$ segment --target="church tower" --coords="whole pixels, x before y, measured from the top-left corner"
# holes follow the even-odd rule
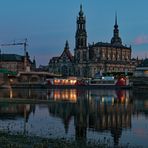
[[[88,56],[86,55],[88,55],[87,52],[87,39],[86,24],[86,19],[83,12],[82,7],[82,5],[80,5],[79,17],[78,15],[77,20],[76,24],[77,22],[76,26],[77,24],[75,39],[75,59],[76,63],[83,62],[83,61],[87,61]]]
[[[84,16],[83,17],[84,14],[82,9],[82,5],[80,5],[80,9],[79,16],[77,18],[77,24],[76,37],[75,35],[76,41],[76,48],[79,49],[77,48],[81,49],[86,48],[87,44],[87,39],[86,24],[86,20]]]
[[[117,45],[122,45],[122,41],[120,37],[119,36],[119,31],[117,21],[117,13],[115,16],[115,23],[114,27],[113,36],[111,40],[111,44],[115,45],[119,46]]]

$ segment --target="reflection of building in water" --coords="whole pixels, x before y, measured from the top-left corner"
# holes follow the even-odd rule
[[[148,92],[145,92],[145,91],[141,93],[136,92],[135,91],[133,96],[134,100],[134,107],[133,111],[136,116],[137,114],[137,118],[140,117],[141,114],[144,114],[147,118],[148,116]]]
[[[132,107],[131,102],[130,95],[129,91],[125,90],[113,90],[110,92],[106,93],[103,91],[99,92],[99,94],[100,94],[98,103],[92,101],[93,107],[91,104],[91,110],[94,112],[90,112],[89,117],[89,127],[90,129],[94,129],[97,131],[102,132],[107,131],[111,131],[111,133],[114,139],[114,143],[117,144],[118,144],[120,136],[121,136],[123,127],[124,128],[130,128],[131,126],[131,119]],[[91,97],[93,98],[92,94]],[[93,100],[92,98],[91,100]]]
[[[92,90],[89,94],[89,99],[91,99],[89,100],[94,99],[101,103],[111,103],[113,104],[118,102],[123,103],[127,103],[132,100],[128,99],[130,98],[131,94],[129,90],[112,90],[108,91],[104,90],[98,90],[100,91],[96,90]]]
[[[11,89],[3,89],[0,94],[0,98],[8,98],[12,99],[13,98],[17,98],[22,99],[20,98],[29,99],[34,99],[47,100],[48,98],[47,94],[47,90],[31,89],[15,89],[9,88]]]
[[[56,101],[57,100],[66,100],[64,101],[68,100],[66,101],[76,102],[77,100],[77,90],[75,89],[67,89],[59,90],[61,89],[57,89],[53,90],[51,92],[51,89],[48,93],[49,95],[49,99],[52,99]]]
[[[76,140],[80,140],[78,139],[86,141],[87,129],[88,123],[87,123],[89,111],[89,101],[87,97],[86,99],[87,92],[86,90],[85,95],[82,95],[81,98],[80,97],[75,105],[75,114],[74,118],[75,122],[75,136]]]
[[[34,105],[24,104],[20,105],[22,104],[10,104],[3,106],[5,105],[0,104],[0,119],[4,120],[11,119],[15,120],[16,119],[20,118],[24,119],[24,133],[26,130],[26,123],[28,122],[29,116],[31,112],[34,112],[35,107]]]
[[[6,119],[4,118],[10,118],[14,119],[20,117],[24,117],[24,114],[27,122],[28,120],[29,114],[30,114],[32,110],[31,105],[27,105],[15,104],[9,104],[5,106],[1,105],[0,106],[0,118]]]
[[[65,130],[66,134],[68,132],[69,124],[70,121],[72,116],[73,116],[73,114],[75,111],[75,107],[73,103],[69,102],[62,102],[64,103],[60,102],[56,102],[58,103],[49,104],[49,111],[51,115],[60,117],[60,119],[61,117],[64,125]]]
[[[75,103],[67,102],[60,102],[54,103],[49,105],[49,111],[55,116],[62,118],[64,125],[66,128],[66,133],[68,130],[68,125],[72,116],[74,116],[75,130],[75,136],[76,140],[82,139],[80,140],[86,141],[87,133],[87,129],[96,131],[101,132],[111,132],[112,135],[114,139],[114,143],[117,144],[124,128],[131,128],[131,120],[132,106],[129,101],[123,101],[123,97],[128,95],[123,95],[121,100],[117,98],[115,99],[119,101],[114,101],[114,103],[106,103],[106,100],[103,102],[96,99],[97,95],[92,95],[93,92],[89,91],[86,91],[82,93],[81,92],[77,93],[80,96],[77,96],[77,100]],[[99,94],[98,92],[98,98],[102,98],[103,97],[99,96],[100,92]],[[117,97],[118,95],[113,94],[112,96]],[[125,91],[120,94],[124,93],[128,93]],[[101,91],[101,95],[104,93],[102,92]],[[127,99],[126,97],[124,98]]]
[[[89,128],[91,129],[95,129],[97,131],[102,132],[107,131],[111,131],[115,143],[118,144],[119,139],[121,135],[122,129],[125,128],[130,128],[131,126],[131,113],[132,111],[131,104],[126,105],[120,104],[118,103],[113,105],[111,104],[99,104],[99,102],[94,111],[89,113]]]

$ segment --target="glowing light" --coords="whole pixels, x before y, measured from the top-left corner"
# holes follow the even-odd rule
[[[119,80],[124,81],[126,81],[122,78]]]
[[[10,90],[10,99],[14,98],[13,97],[13,92],[11,88]]]
[[[53,95],[53,99],[56,100],[64,100],[74,102],[78,101],[77,100],[77,93],[78,92],[69,90],[59,91],[55,90]]]
[[[13,79],[10,79],[10,82],[13,82]]]
[[[145,73],[144,74],[148,75],[148,70],[147,70],[143,72]]]
[[[114,98],[112,96],[112,106],[114,103]]]
[[[104,97],[102,97],[102,102],[104,102]]]

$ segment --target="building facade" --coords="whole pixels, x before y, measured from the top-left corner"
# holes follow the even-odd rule
[[[50,60],[49,65],[49,71],[54,73],[58,73],[63,75],[63,71],[65,70],[60,70],[64,63],[67,66],[63,69],[71,69],[72,67],[72,73],[68,72],[67,71],[67,75],[74,75],[80,77],[94,77],[97,73],[108,72],[131,72],[135,69],[135,65],[133,65],[131,58],[131,54],[132,50],[131,47],[124,46],[122,43],[122,40],[119,35],[119,30],[117,20],[117,14],[115,18],[115,23],[113,32],[113,36],[111,39],[110,43],[96,42],[98,43],[88,44],[87,41],[86,20],[82,8],[82,4],[80,7],[80,11],[76,21],[76,26],[77,26],[76,30],[75,39],[75,44],[74,55],[73,57],[69,50],[68,51],[72,58],[72,60],[70,60],[69,56],[66,56],[68,59],[63,62],[63,58],[59,57],[54,57]],[[65,48],[63,52],[64,53],[65,53]]]
[[[51,73],[60,74],[64,76],[73,76],[74,74],[74,58],[71,53],[69,49],[69,46],[68,41],[66,41],[64,49],[62,53],[59,57],[54,57],[50,60],[49,65],[49,72]]]
[[[34,58],[33,63],[30,59],[28,52],[26,54],[26,57],[25,57],[21,55],[13,54],[0,54],[0,69],[4,69],[15,72],[24,71],[28,70],[26,68],[26,67],[30,67],[31,70],[35,70],[36,66],[36,63]]]
[[[134,91],[139,93],[139,91],[143,93],[146,92],[147,92],[148,88],[148,58],[147,58],[141,62],[142,63],[137,66],[135,72],[134,70],[134,75],[132,80],[133,84]]]

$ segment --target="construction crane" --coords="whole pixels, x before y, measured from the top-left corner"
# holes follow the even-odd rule
[[[1,46],[16,46],[19,45],[17,46],[22,45],[24,46],[24,68],[26,71],[27,65],[27,49],[26,51],[27,45],[27,39],[25,39],[24,42],[20,42],[16,43],[14,40],[14,43],[6,44],[1,44]]]

